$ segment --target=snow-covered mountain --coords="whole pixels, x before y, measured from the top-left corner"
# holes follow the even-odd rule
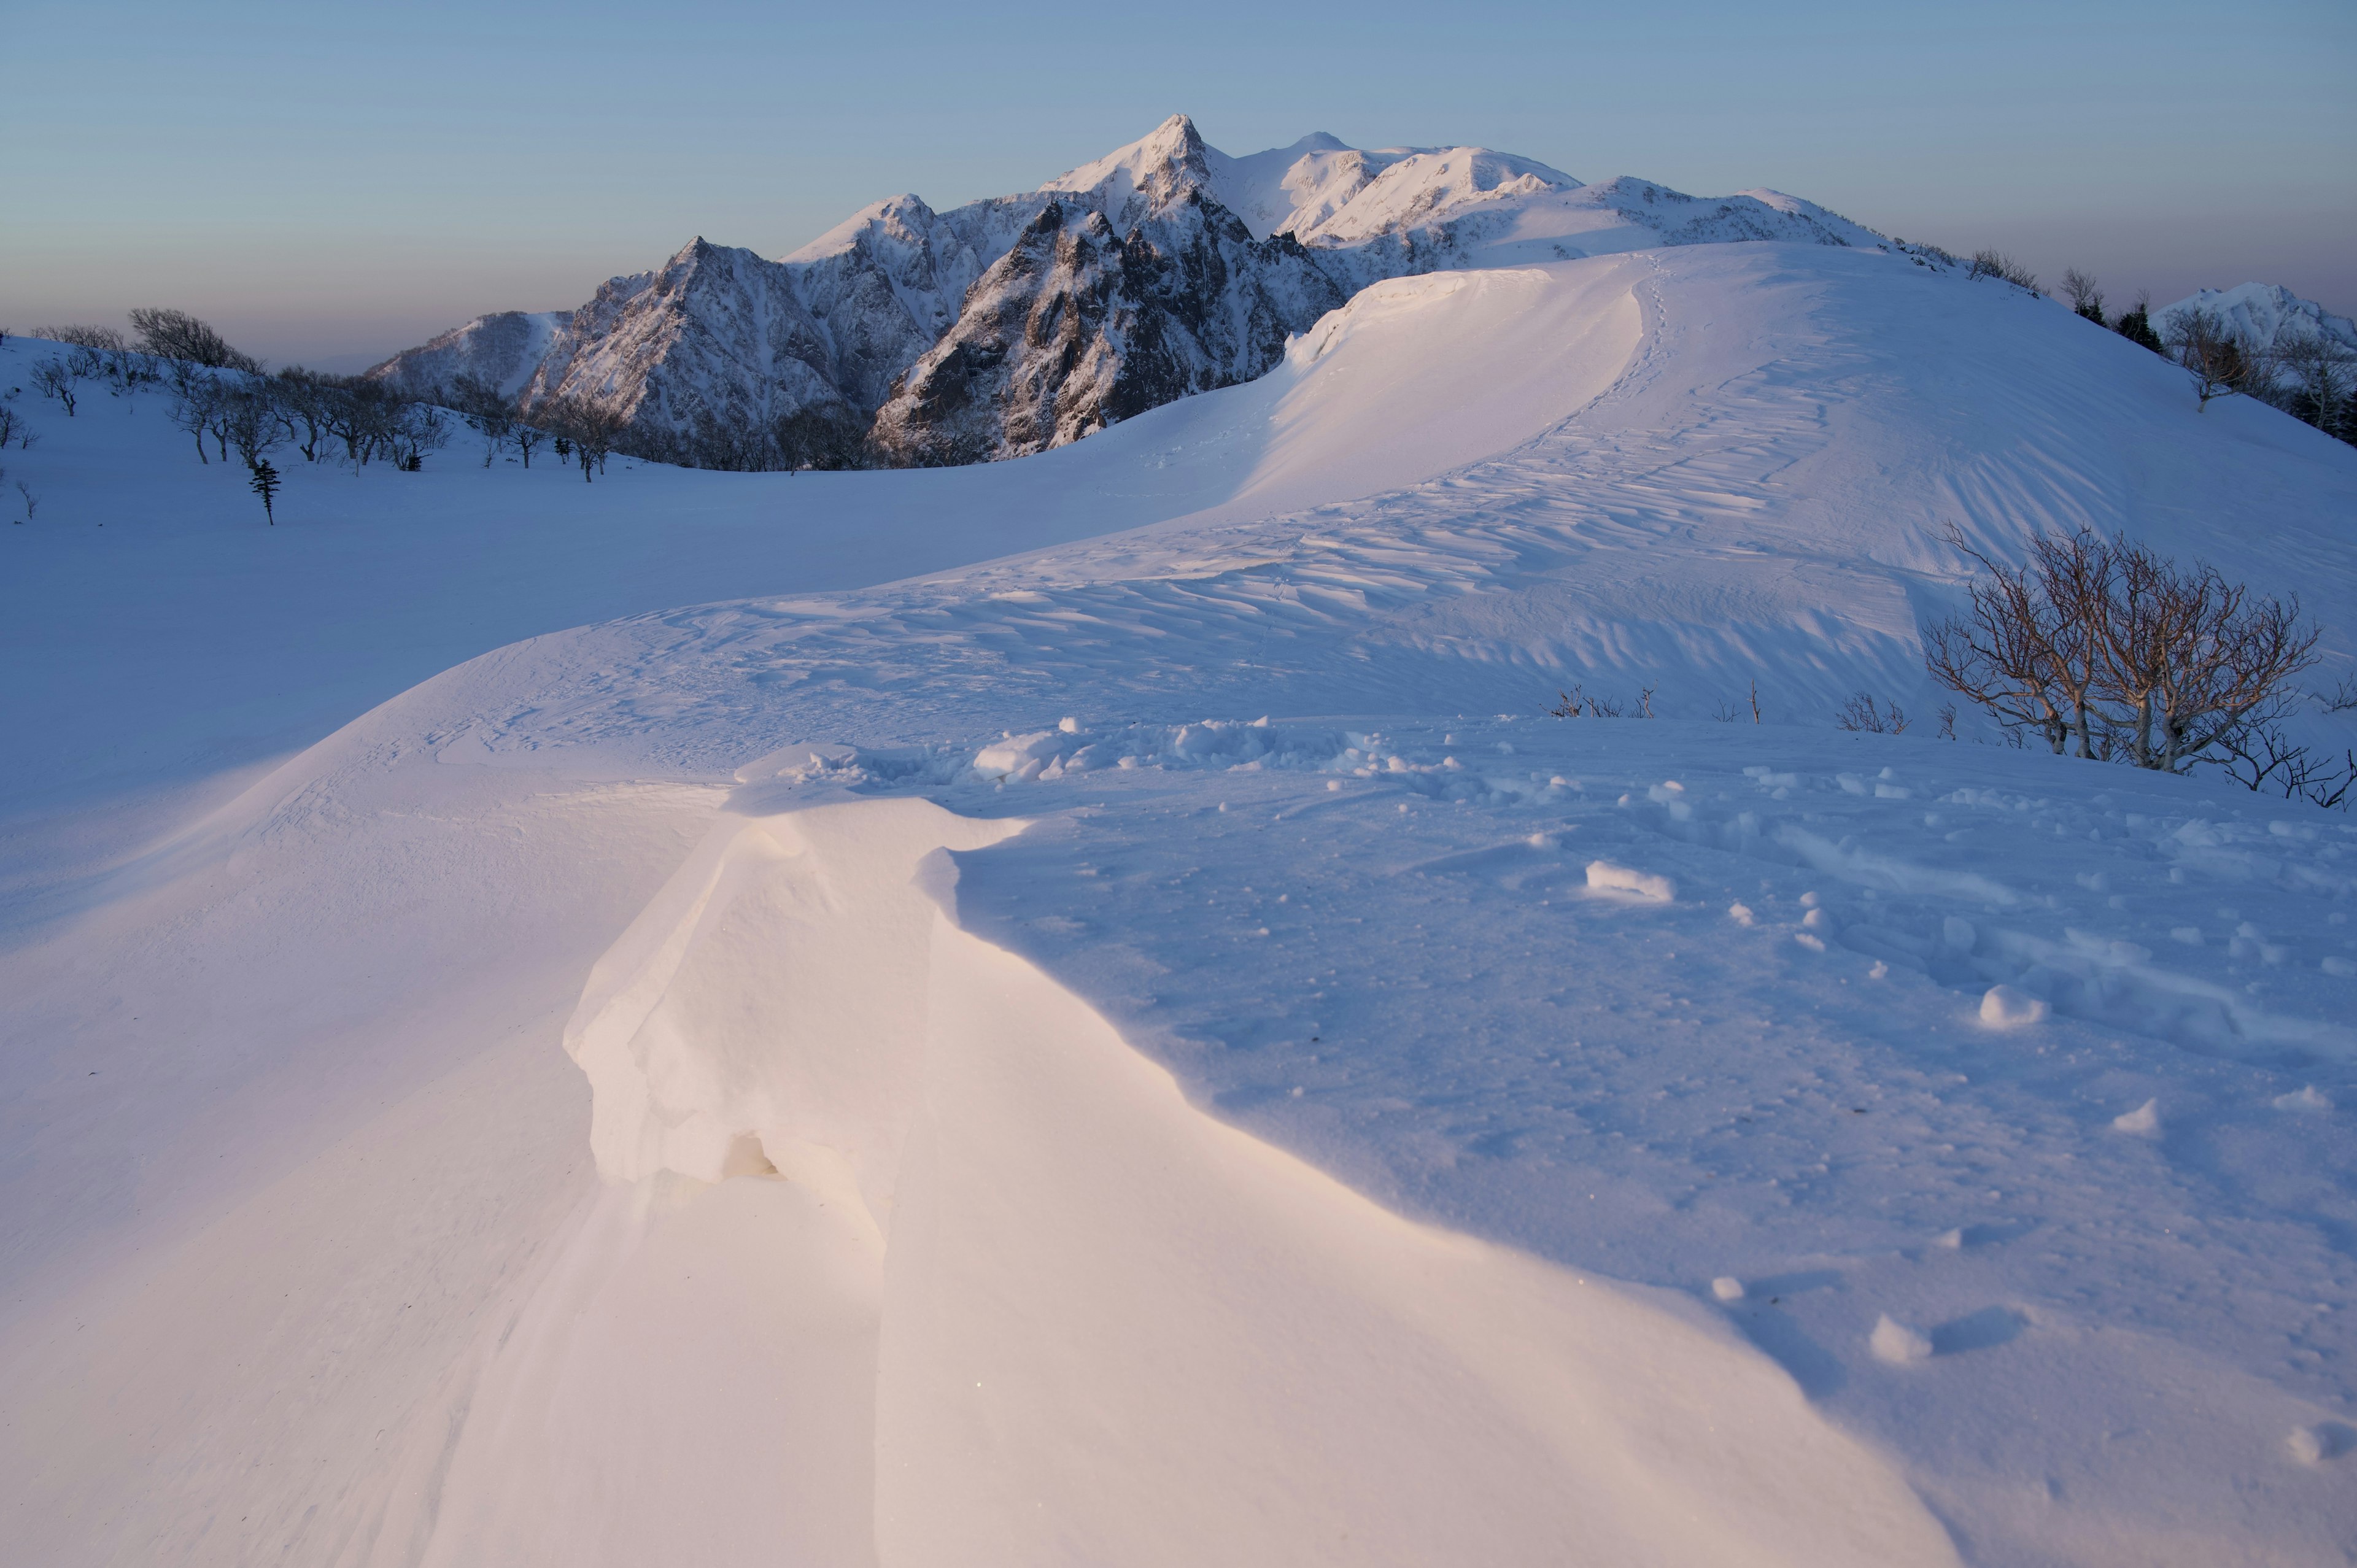
[[[1286,340],[1345,301],[1346,292],[1289,235],[1256,240],[1238,217],[1198,189],[1182,188],[1122,233],[1102,208],[1049,205],[972,289],[958,322],[903,377],[901,390],[877,413],[870,444],[893,464],[936,466],[1016,457],[1069,443],[1121,420],[1185,396],[1255,379],[1282,360]]]
[[[1372,281],[1439,270],[1518,264],[1678,244],[1758,239],[1878,246],[1882,237],[1812,204],[1769,190],[1699,199],[1632,177],[1590,186],[1538,162],[1479,147],[1355,149],[1325,134],[1239,158],[1208,145],[1186,115],[1172,115],[1147,136],[1026,192],[936,212],[913,194],[883,200],[776,263],[697,242],[659,271],[615,279],[545,338],[540,361],[522,378],[475,324],[389,360],[371,372],[423,387],[466,370],[518,387],[527,410],[562,394],[609,400],[627,416],[633,450],[705,467],[780,467],[807,460],[812,431],[839,434],[878,415],[871,451],[883,460],[926,463],[1009,456],[1061,444],[1162,402],[1265,372],[1285,338]],[[1059,246],[1035,231],[1052,206]]]
[[[424,395],[450,385],[460,374],[473,374],[510,396],[521,395],[548,355],[554,338],[572,320],[568,313],[506,311],[482,316],[389,360],[368,373],[386,378],[402,390]]]
[[[625,415],[638,453],[694,467],[776,467],[761,459],[772,453],[799,454],[814,432],[856,432],[861,424],[840,391],[833,344],[808,311],[789,271],[746,250],[714,245],[698,237],[656,273],[613,279],[558,332],[520,399],[526,410],[542,409],[559,399],[580,398],[607,404]]]
[[[2155,330],[2166,337],[2175,319],[2201,308],[2217,313],[2231,331],[2246,341],[2264,347],[2274,344],[2286,334],[2322,338],[2357,353],[2357,321],[2332,313],[2318,303],[2300,297],[2280,285],[2249,282],[2226,289],[2204,289],[2150,313]]]

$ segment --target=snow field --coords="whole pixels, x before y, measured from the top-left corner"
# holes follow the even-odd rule
[[[1959,741],[1838,735],[1822,721],[1861,685],[1921,711],[1916,627],[1952,588],[1946,521],[2002,553],[2043,527],[2126,527],[2270,588],[2302,585],[2346,659],[2357,463],[2273,410],[2191,403],[2169,368],[2041,305],[1878,257],[1765,245],[1700,248],[1395,287],[1324,324],[1268,381],[1187,401],[1039,460],[935,475],[627,477],[713,525],[666,531],[669,564],[638,572],[588,523],[444,457],[447,521],[520,519],[470,574],[406,560],[439,522],[274,533],[211,512],[151,527],[152,576],[124,579],[113,525],[0,540],[38,570],[5,579],[43,663],[5,716],[33,736],[11,808],[159,779],[187,789],[452,658],[537,632],[414,686],[128,860],[28,828],[16,841],[67,867],[0,956],[9,1055],[0,1372],[11,1522],[43,1561],[532,1561],[804,1552],[818,1561],[1178,1559],[1408,1556],[1560,1561],[1563,1508],[1625,1560],[2195,1563],[2328,1560],[2349,1541],[2352,875],[2349,820],[2226,789]],[[188,476],[144,478],[146,407],[40,446],[57,515],[156,520]],[[1656,721],[1542,718],[1566,684],[1621,699],[1654,685]],[[652,612],[694,580],[760,596]],[[1770,723],[1706,723],[1757,680]],[[784,545],[759,511],[784,495],[807,530]],[[147,763],[109,753],[117,734],[173,742]],[[210,562],[196,608],[171,572]]]

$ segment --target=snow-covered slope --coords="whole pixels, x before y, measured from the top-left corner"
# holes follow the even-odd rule
[[[109,874],[0,956],[5,1088],[0,1503],[34,1561],[630,1562],[678,1557],[921,1563],[1561,1561],[1569,1538],[1612,1562],[2104,1563],[2331,1561],[2348,1543],[2357,1045],[2350,819],[2222,787],[1930,736],[1840,735],[1830,708],[1862,685],[1921,712],[1919,626],[1959,580],[1944,524],[2008,556],[2039,531],[2087,522],[2309,597],[2339,670],[2357,652],[2357,452],[2247,400],[2198,411],[2172,367],[2046,302],[1855,247],[1706,245],[1378,284],[1325,319],[1263,378],[1148,412],[1070,447],[984,468],[823,477],[633,473],[650,517],[719,494],[854,542],[902,517],[1002,520],[1005,559],[842,592],[815,557],[770,556],[770,592],[533,637],[405,692]],[[97,707],[137,672],[87,655],[126,631],[119,572],[50,567],[38,585],[48,682]],[[343,575],[292,551],[358,517],[288,527],[194,598],[226,625]],[[156,499],[33,547],[112,564],[185,510]],[[93,454],[43,443],[46,518],[124,493]],[[1652,723],[1544,717],[1570,682],[1654,703]],[[147,413],[109,410],[106,440],[145,441]],[[676,540],[725,562],[745,545],[717,530]]]
[[[988,199],[938,214],[912,194],[878,202],[769,268],[754,256],[694,242],[662,271],[612,280],[545,345],[546,371],[529,378],[527,405],[562,390],[610,401],[630,418],[634,449],[668,460],[735,467],[790,467],[810,458],[811,430],[779,438],[777,420],[802,417],[829,431],[897,401],[876,448],[887,459],[927,464],[1017,456],[1070,441],[1144,408],[1261,373],[1275,359],[1264,338],[1305,329],[1322,309],[1378,279],[1439,270],[1528,263],[1670,244],[1769,239],[1878,246],[1880,236],[1803,201],[1767,190],[1704,200],[1626,177],[1590,187],[1537,162],[1478,147],[1355,150],[1321,133],[1286,147],[1236,158],[1208,145],[1186,115],[1173,115],[1146,137],[1022,195]],[[1051,205],[1074,236],[1093,212],[1109,237],[1090,242],[1099,263],[1115,243],[1135,251],[1122,282],[1082,280],[1066,256],[1044,286],[1035,261],[1011,255]],[[463,328],[371,372],[425,385],[446,369]],[[1071,300],[1074,285],[1092,299],[1087,327],[1032,318],[1035,299]],[[1028,363],[990,366],[976,385],[974,357],[1006,351],[1015,318],[1024,320]],[[1323,285],[1307,279],[1290,245],[1261,243],[1286,234],[1310,249]],[[711,290],[681,285],[726,255],[728,285]],[[1223,317],[1232,328],[1208,340],[1205,324]],[[1222,241],[1228,214],[1247,232]]]
[[[404,350],[365,373],[389,380],[405,391],[424,396],[452,385],[460,375],[472,375],[511,397],[521,394],[549,351],[555,334],[572,319],[564,312],[525,313],[510,311],[478,317],[416,348]]]

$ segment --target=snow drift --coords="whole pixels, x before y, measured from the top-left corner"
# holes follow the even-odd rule
[[[1566,1544],[1611,1563],[1878,1563],[1951,1561],[1944,1534],[1886,1466],[1824,1423],[1784,1377],[1698,1313],[1391,1216],[1301,1163],[1204,1117],[1093,1013],[1030,965],[962,931],[943,909],[955,876],[944,852],[1001,840],[1019,824],[968,822],[916,800],[823,805],[720,827],[597,966],[566,1039],[595,1090],[593,1146],[612,1181],[782,1179],[831,1210],[843,1240],[803,1245],[822,1278],[864,1241],[874,1327],[837,1352],[873,1355],[873,1411],[827,1411],[841,1432],[874,1431],[874,1546],[852,1551],[843,1469],[797,1470],[792,1429],[756,1442],[784,1485],[700,1521],[705,1549],[735,1560],[813,1515],[842,1519],[843,1561],[934,1563],[1554,1562]],[[583,1485],[590,1466],[518,1462],[511,1434],[562,1429],[550,1416],[595,1406],[572,1382],[612,1383],[618,1373],[576,1351],[560,1377],[516,1381],[537,1421],[487,1396],[468,1407],[432,1562],[607,1554],[616,1530],[645,1530],[645,1503]],[[696,1347],[714,1369],[779,1365],[812,1288],[798,1281],[775,1327],[754,1314]],[[610,1270],[731,1268],[746,1235],[666,1219],[668,1244],[617,1251]],[[866,1380],[827,1371],[814,1397],[856,1400]],[[539,1364],[560,1353],[535,1337],[500,1355]],[[1797,1492],[1844,1500],[1820,1517],[1783,1507]],[[683,1210],[759,1200],[699,1193]],[[787,1394],[811,1421],[809,1384]]]

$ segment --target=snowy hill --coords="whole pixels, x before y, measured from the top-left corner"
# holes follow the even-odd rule
[[[550,338],[521,395],[527,410],[563,395],[605,401],[628,418],[632,449],[663,460],[721,467],[790,467],[808,459],[812,431],[866,425],[889,402],[875,449],[888,460],[929,464],[1019,455],[1071,440],[1148,406],[1262,374],[1285,335],[1304,330],[1323,306],[1384,277],[1609,253],[1659,245],[1760,240],[1879,246],[1881,237],[1811,204],[1767,191],[1702,200],[1633,178],[1590,187],[1537,162],[1476,147],[1351,150],[1328,134],[1239,158],[1208,146],[1186,115],[1173,115],[1145,138],[1028,192],[936,212],[911,194],[877,203],[775,264],[697,240],[660,271],[611,280]],[[481,336],[471,323],[370,372],[420,385],[469,368],[507,386],[514,377],[504,338]],[[1045,235],[1017,254],[1050,207],[1075,236],[1094,213],[1108,233],[1092,243],[1097,263],[1062,256],[1058,281],[1043,285],[1027,271]],[[1066,299],[1114,244],[1132,254],[1122,287],[1095,303],[1080,338],[1055,312]],[[980,353],[993,367],[982,386],[963,370]],[[1296,247],[1308,246],[1320,284],[1305,279]],[[726,283],[694,286],[726,255]],[[1205,324],[1221,318],[1235,325],[1205,337]],[[1216,238],[1230,217],[1246,232]]]
[[[418,475],[297,470],[268,532],[235,477],[197,466],[152,403],[93,398],[6,465],[44,496],[34,524],[0,530],[0,605],[30,676],[0,690],[14,789],[88,814],[10,826],[11,852],[47,868],[0,951],[0,1504],[29,1561],[626,1563],[678,1558],[891,1563],[1560,1562],[1566,1539],[1613,1563],[2094,1564],[2319,1562],[2345,1553],[2356,1439],[2356,833],[2308,804],[1932,734],[1920,634],[1963,579],[1947,524],[1999,558],[2082,522],[2308,597],[2336,675],[2357,660],[2357,452],[2249,399],[2198,407],[2175,368],[2044,300],[1861,246],[1697,244],[1378,281],[1324,316],[1256,379],[1154,408],[1059,449],[979,467],[787,477],[626,466],[602,485],[447,452]],[[109,757],[155,730],[177,746],[141,782],[179,810],[135,842],[111,824]],[[278,745],[334,699],[350,722],[226,784],[210,770],[264,725]],[[1903,736],[1840,733],[1833,707],[1863,686],[1919,715]],[[1547,717],[1570,683],[1653,706],[1654,720]]]

